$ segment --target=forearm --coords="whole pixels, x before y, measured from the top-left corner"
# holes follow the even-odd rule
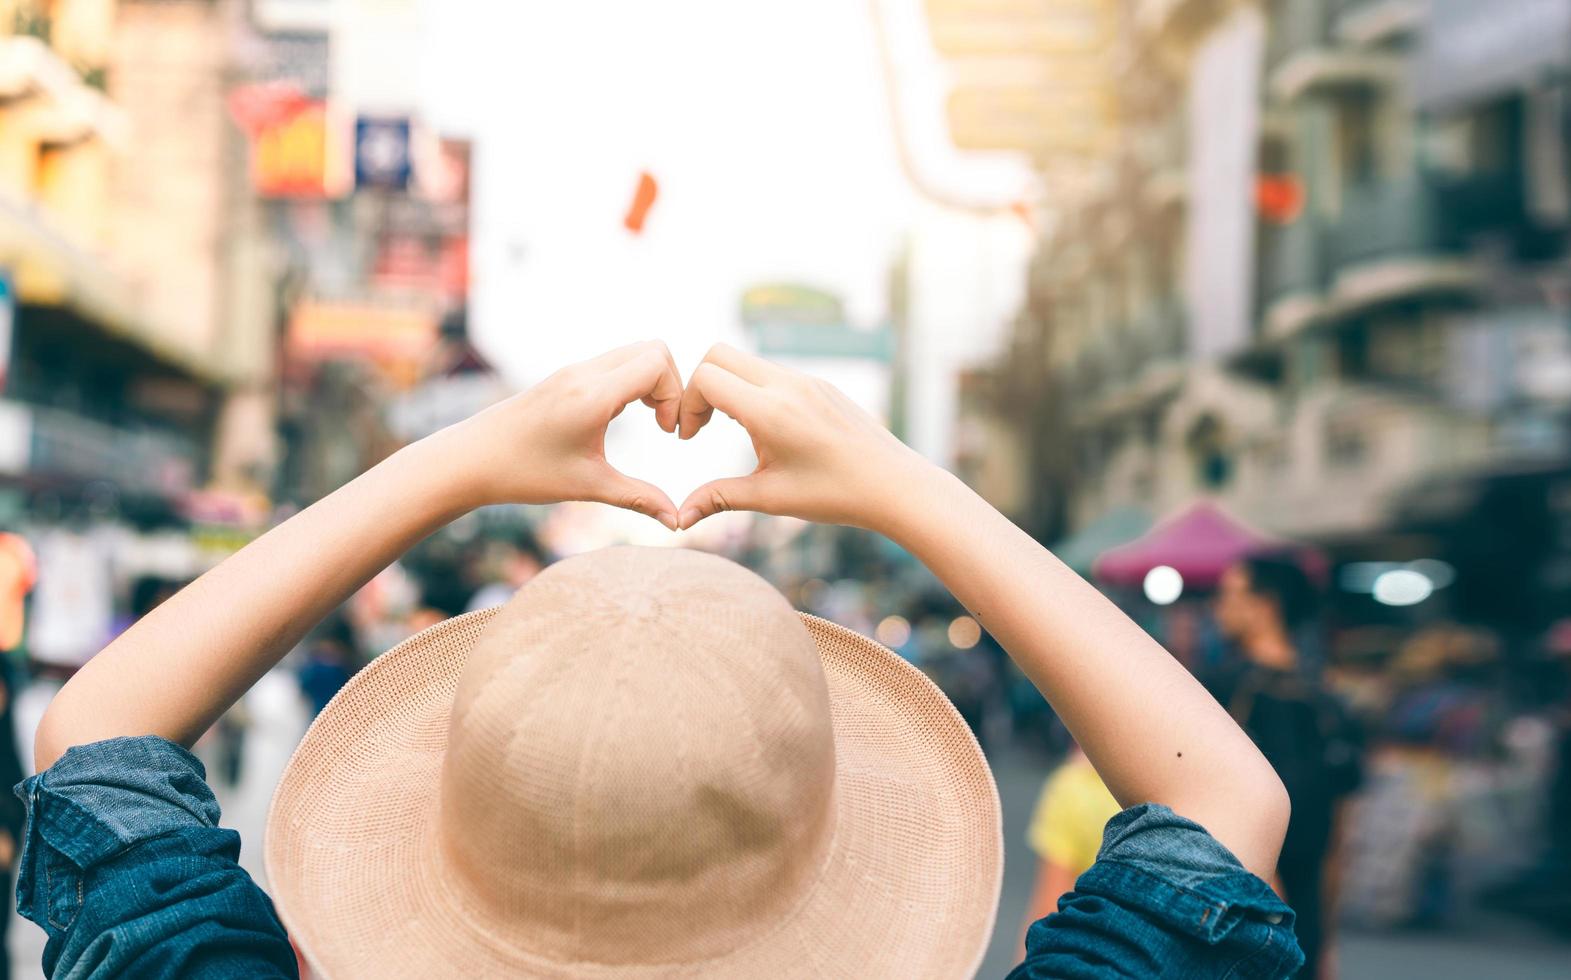
[[[1269,764],[1229,716],[1182,666],[1112,603],[948,473],[922,463],[897,484],[900,498],[875,520],[875,526],[925,563],[1000,643],[1055,708],[1121,805],[1159,802],[1204,826],[1258,875],[1273,869],[1287,817],[1287,797]]]
[[[201,577],[128,629],[79,671],[51,703],[39,727],[34,757],[40,772],[71,746],[118,736],[156,734],[189,746],[266,671],[299,642],[306,632],[400,554],[473,504],[460,491],[440,435],[406,448],[250,544]]]

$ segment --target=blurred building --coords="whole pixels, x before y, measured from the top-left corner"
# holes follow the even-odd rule
[[[417,113],[416,87],[420,24],[415,0],[252,0],[244,27],[245,60],[230,102],[250,140],[251,184],[269,233],[281,256],[275,300],[281,338],[280,435],[285,448],[276,486],[280,498],[306,504],[348,481],[405,442],[452,422],[503,395],[506,389],[467,338],[470,143],[429,129]]]
[[[251,493],[265,487],[272,449],[270,430],[271,325],[254,301],[264,272],[253,240],[242,233],[244,199],[234,177],[240,157],[221,97],[228,67],[227,4],[138,0],[10,0],[0,5],[0,273],[6,280],[4,357],[6,440],[0,467],[14,491],[52,494],[68,511],[88,486],[150,516],[178,512],[185,497],[204,486]]]
[[[1336,557],[1405,560],[1429,555],[1494,478],[1542,473],[1541,512],[1566,506],[1555,482],[1571,456],[1571,205],[1571,3],[1563,0],[1272,0],[1120,0],[1110,5],[1119,21],[1104,54],[1114,71],[1115,139],[1082,163],[1084,184],[1059,195],[1033,261],[1027,302],[995,379],[994,413],[1011,422],[1001,444],[1023,457],[1020,513],[1038,534],[1054,537],[1131,503],[1164,514],[1197,495],[1212,496],[1263,527],[1327,545]],[[1571,578],[1527,563],[1512,572],[1520,589],[1568,588]]]

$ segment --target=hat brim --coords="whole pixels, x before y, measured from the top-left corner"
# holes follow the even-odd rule
[[[638,964],[637,951],[621,950],[606,963],[558,962],[500,940],[445,874],[434,831],[439,781],[454,694],[470,650],[495,612],[489,608],[444,621],[395,646],[355,676],[318,716],[293,756],[274,794],[264,844],[269,887],[288,931],[318,977],[338,979],[435,976],[648,977],[969,977],[975,973],[992,932],[1002,876],[1002,833],[997,789],[978,743],[949,701],[926,676],[888,649],[834,623],[801,614],[821,656],[828,686],[836,751],[838,824],[824,870],[798,906],[745,947],[703,963]]]

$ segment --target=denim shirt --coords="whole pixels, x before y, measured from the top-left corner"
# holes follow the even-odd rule
[[[1096,862],[1077,881],[1073,891],[1059,899],[1058,911],[1032,924],[1026,936],[1026,959],[1007,980],[1072,980],[1113,977],[1241,980],[1291,977],[1304,961],[1293,931],[1294,912],[1201,826],[1158,804],[1145,804],[1126,809],[1108,822]]]
[[[269,899],[237,863],[240,841],[236,831],[218,828],[220,811],[198,758],[171,742],[151,736],[113,739],[71,749],[50,768],[15,788],[28,811],[17,880],[17,911],[46,930],[43,970],[52,978],[298,978],[296,958]]]
[[[28,811],[17,889],[18,911],[48,933],[43,966],[50,978],[297,978],[293,950],[268,898],[238,864],[239,836],[217,826],[220,812],[199,759],[170,741],[149,736],[113,739],[70,749],[53,767],[16,787]],[[1060,903],[1060,911],[1032,925],[1027,938],[1028,957],[1010,980],[1095,977],[1270,978],[1290,976],[1302,959],[1292,932],[1293,913],[1199,826],[1158,805],[1146,805],[1129,809],[1109,821],[1097,862]]]

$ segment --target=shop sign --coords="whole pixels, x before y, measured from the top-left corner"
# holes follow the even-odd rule
[[[269,198],[321,198],[330,196],[330,160],[328,116],[325,103],[305,100],[259,125],[254,137],[252,159],[254,188],[259,196]]]
[[[306,300],[296,306],[290,319],[287,348],[291,357],[306,361],[350,360],[363,362],[377,368],[397,386],[406,387],[418,378],[420,365],[433,349],[438,339],[439,320],[433,310],[417,305],[394,305],[360,301]]]

